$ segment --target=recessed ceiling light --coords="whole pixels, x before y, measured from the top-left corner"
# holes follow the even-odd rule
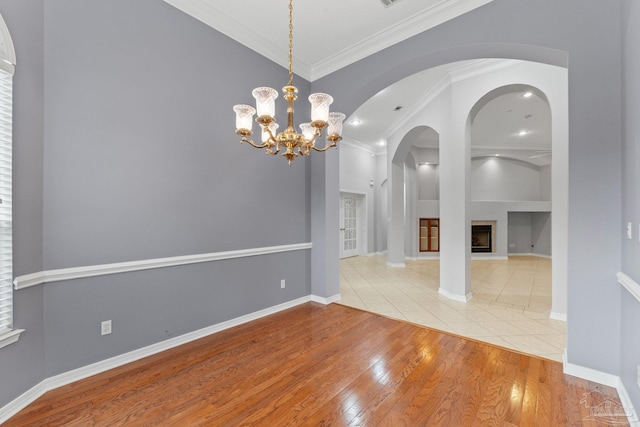
[[[382,140],[378,142],[377,145],[380,146],[385,146],[386,144],[386,142]]]
[[[526,91],[523,95],[524,98],[528,98],[532,96],[533,94],[533,92],[529,91],[527,93]]]
[[[350,121],[350,124],[354,125],[358,125],[361,124],[361,121],[357,119],[354,119]]]
[[[526,130],[521,130],[518,134],[519,136],[523,136],[528,134],[528,131]]]
[[[495,154],[495,157],[500,157],[500,154]]]

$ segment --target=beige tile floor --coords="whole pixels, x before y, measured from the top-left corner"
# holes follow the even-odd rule
[[[340,280],[341,304],[366,310],[430,327],[554,360],[561,361],[566,341],[566,322],[549,319],[551,303],[551,260],[542,258],[525,256],[511,257],[507,260],[484,260],[472,261],[472,299],[466,303],[452,301],[438,294],[439,282],[439,260],[406,261],[406,268],[394,268],[386,266],[386,257],[381,255],[347,258],[340,261]]]

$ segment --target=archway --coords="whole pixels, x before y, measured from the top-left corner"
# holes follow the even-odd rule
[[[329,78],[314,82],[311,89],[342,93],[338,107],[348,115],[355,111],[359,105],[393,83],[417,72],[452,62],[485,58],[507,58],[546,64],[565,70],[564,77],[555,83],[561,87],[567,87],[567,52],[538,46],[509,43],[475,43],[451,47],[444,50],[419,53],[408,60],[373,69],[344,84]],[[312,294],[330,299],[340,293],[338,258],[335,250],[338,246],[338,235],[334,232],[338,227],[339,183],[335,173],[339,166],[338,156],[316,157],[311,159],[312,235],[314,243],[312,261]],[[554,121],[554,141],[563,141],[564,146],[554,147],[554,176],[558,177],[559,187],[554,188],[554,203],[557,197],[567,207],[568,175],[566,168],[568,164],[568,122]],[[564,218],[553,218],[554,226],[566,232],[554,233],[553,247],[556,256],[561,253],[565,262],[561,279],[566,284],[567,233],[567,214],[564,208]],[[552,111],[557,112],[563,117],[568,118],[568,94],[566,89],[561,96],[550,102],[560,108],[552,107]],[[554,295],[554,311],[559,317],[566,316],[566,285],[564,295]],[[471,108],[474,102],[468,106],[467,113]],[[504,84],[495,84],[491,89]],[[475,99],[479,99],[487,90]]]
[[[405,135],[393,154],[389,176],[392,184],[391,191],[388,192],[388,209],[390,220],[387,236],[388,249],[387,264],[396,267],[404,267],[405,253],[411,255],[410,247],[415,246],[416,238],[415,202],[416,190],[415,185],[416,161],[411,151],[415,144],[426,139],[432,139],[434,134],[439,135],[433,126],[421,125],[413,128]],[[414,176],[413,181],[407,186],[407,176]]]
[[[480,98],[470,111],[471,157],[471,213],[473,273],[472,278],[473,294],[484,300],[528,311],[549,312],[551,305],[551,274],[552,238],[551,228],[552,148],[552,116],[548,98],[539,88],[525,84],[513,84],[495,88]]]

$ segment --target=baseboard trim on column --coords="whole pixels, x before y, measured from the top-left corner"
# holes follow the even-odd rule
[[[472,299],[472,294],[470,291],[468,294],[464,295],[454,294],[447,291],[440,287],[438,291],[438,293],[451,300],[465,303]]]

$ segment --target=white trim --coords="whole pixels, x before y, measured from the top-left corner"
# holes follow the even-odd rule
[[[382,139],[388,140],[408,122],[418,114],[438,96],[444,91],[451,86],[451,82],[449,74],[446,74],[430,87],[418,101],[400,118],[389,126]]]
[[[311,65],[311,73],[308,79],[312,82],[357,61],[395,44],[434,27],[474,9],[489,3],[494,0],[442,0],[436,4],[410,17],[380,31],[374,35],[358,43],[351,45],[339,52]]]
[[[629,276],[622,272],[618,272],[617,275],[618,282],[633,296],[640,302],[640,285]]]
[[[346,47],[340,51],[312,64],[304,62],[299,58],[293,57],[296,65],[296,73],[310,82],[314,81],[392,45],[416,35],[486,4],[494,0],[441,0],[432,6],[395,24],[381,30],[375,34],[359,42]],[[288,64],[288,59],[286,51],[268,41],[256,31],[246,26],[235,17],[224,12],[211,1],[199,0],[164,0],[166,2],[253,50],[286,68]]]
[[[611,387],[616,388],[622,405],[628,412],[627,418],[631,427],[640,427],[640,423],[636,414],[635,409],[624,384],[619,376],[599,371],[593,369],[570,363],[567,360],[567,349],[563,355],[563,371],[566,375],[570,375],[590,381],[605,385]]]
[[[438,291],[438,293],[451,300],[465,303],[472,299],[472,294],[471,292],[465,295],[460,295],[451,293],[445,290],[441,287],[440,287]]]
[[[288,51],[283,49],[269,41],[257,31],[244,24],[241,20],[220,9],[214,2],[203,0],[165,0],[165,2],[173,6],[187,14],[260,54],[285,68],[288,68]],[[296,74],[309,81],[312,66],[294,55],[293,60],[296,65]]]
[[[493,261],[498,260],[508,260],[508,256],[497,255],[493,254],[487,254],[485,255],[472,255],[471,259],[474,260],[489,260]]]
[[[24,329],[15,329],[4,333],[0,334],[0,348],[6,347],[7,346],[18,341],[22,332],[24,332]]]
[[[432,255],[422,255],[423,253],[415,257],[405,257],[406,260],[416,261],[425,260],[439,260],[440,256],[439,257],[439,252],[433,252]]]
[[[387,261],[387,266],[394,268],[405,268],[406,266],[406,264],[404,262],[400,263],[394,263]]]
[[[16,57],[14,46],[9,31],[3,18],[0,15],[0,68],[6,71],[12,75],[15,73]]]
[[[360,150],[372,155],[376,156],[377,155],[384,154],[381,152],[376,152],[372,150],[368,147],[363,145],[357,145],[360,144],[365,144],[361,142],[353,139],[347,139],[345,138],[338,143],[341,145],[345,145],[350,147],[354,149]]]
[[[14,279],[14,286],[16,290],[51,282],[113,274],[166,267],[223,260],[301,250],[312,249],[312,243],[294,244],[211,253],[172,257],[126,262],[51,270],[19,276]]]
[[[552,256],[535,253],[508,253],[509,258],[511,256],[517,257],[518,256],[530,256],[543,258],[547,259],[551,259],[553,258]]]
[[[562,313],[556,312],[551,311],[549,317],[549,318],[553,320],[557,320],[567,322],[567,315],[566,313]]]
[[[315,295],[311,295],[310,299],[313,303],[314,302],[326,305],[337,302],[337,301],[341,300],[341,294],[337,294],[326,298],[324,297],[320,297]]]
[[[45,379],[0,409],[0,425],[47,392],[57,388],[121,366],[162,352],[233,327],[241,325],[311,301],[328,304],[340,299],[340,294],[326,298],[310,295],[261,310],[176,337],[123,354]]]
[[[623,382],[619,379],[619,383],[616,388],[623,408],[630,409],[629,413],[627,415],[628,420],[630,427],[640,427],[640,420],[639,420],[632,401]]]

